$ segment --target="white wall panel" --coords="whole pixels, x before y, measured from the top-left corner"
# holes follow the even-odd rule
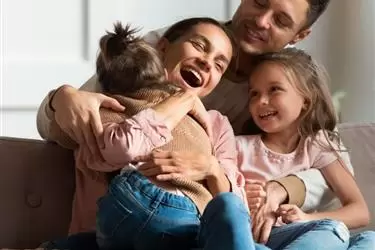
[[[143,28],[142,33],[171,24],[180,19],[190,16],[210,16],[223,20],[227,19],[230,11],[228,7],[231,0],[136,0],[112,0],[108,1],[98,0],[1,0],[1,42],[0,109],[0,136],[12,136],[38,138],[35,122],[37,108],[48,91],[64,83],[68,83],[79,88],[95,71],[95,59],[98,48],[98,40],[104,34],[105,30],[111,29],[114,21],[119,20],[125,23],[129,22]]]

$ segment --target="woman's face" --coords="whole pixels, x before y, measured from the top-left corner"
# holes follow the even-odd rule
[[[222,29],[212,24],[204,23],[196,25],[175,41],[171,43],[164,39],[158,45],[162,55],[164,65],[168,73],[168,79],[177,83],[184,89],[190,89],[198,95],[203,97],[209,94],[216,86],[219,82],[223,74],[227,68],[232,57],[232,45],[230,40]]]

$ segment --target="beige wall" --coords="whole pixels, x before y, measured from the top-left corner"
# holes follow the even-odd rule
[[[341,115],[342,121],[360,122],[363,121],[375,122],[375,34],[374,30],[375,20],[375,0],[332,0],[327,12],[314,27],[311,37],[306,41],[300,45],[310,51],[312,55],[324,64],[328,69],[331,79],[331,91],[344,90],[348,95],[342,100]]]

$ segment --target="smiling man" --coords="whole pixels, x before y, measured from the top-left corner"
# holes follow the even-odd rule
[[[247,83],[254,55],[282,50],[285,46],[294,44],[307,37],[310,33],[310,28],[325,10],[330,0],[242,0],[231,21],[225,24],[233,31],[239,45],[239,49],[224,77],[211,94],[202,100],[208,109],[215,109],[228,117],[236,134],[247,132],[251,127],[246,123],[250,119],[247,106]],[[43,138],[49,139],[49,127],[52,119],[56,120],[60,127],[80,143],[89,145],[91,152],[96,155],[99,151],[97,145],[102,146],[101,137],[103,129],[100,121],[99,107],[104,106],[119,110],[123,109],[118,102],[101,94],[100,86],[94,75],[79,91],[68,85],[65,85],[51,92],[44,100],[39,109],[37,123],[39,132]],[[275,220],[272,211],[281,203],[289,202],[301,206],[306,210],[316,209],[327,204],[322,201],[322,196],[330,192],[323,178],[318,170],[312,169],[301,173],[268,183],[266,189],[268,197],[261,210],[263,215],[256,220],[255,237],[262,242],[266,242],[269,236]],[[193,160],[191,154],[176,156],[168,153],[169,158],[164,160],[170,164],[174,162],[189,162]],[[144,38],[157,46],[161,45],[157,42],[164,31],[159,30],[148,33]],[[196,87],[200,77],[191,72],[182,72],[192,88]],[[207,155],[207,161],[202,161],[201,164],[211,164]],[[343,153],[343,159],[348,159],[347,153]],[[345,162],[350,167],[350,161]]]

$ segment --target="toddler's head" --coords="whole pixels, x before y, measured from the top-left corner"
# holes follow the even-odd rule
[[[122,94],[125,92],[130,92],[154,83],[160,82],[165,80],[165,74],[163,64],[159,57],[158,52],[141,38],[136,36],[136,30],[127,25],[125,28],[119,22],[114,25],[114,32],[109,32],[100,39],[100,51],[97,58],[96,67],[98,79],[104,91],[113,94]]]

